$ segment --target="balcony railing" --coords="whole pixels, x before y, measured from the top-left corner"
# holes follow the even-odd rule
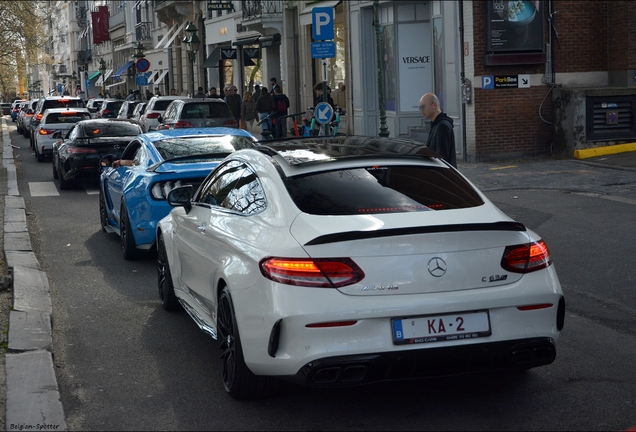
[[[242,0],[242,16],[243,20],[260,19],[265,15],[282,14],[282,0]]]
[[[136,24],[136,41],[148,40],[152,39],[151,32],[151,23],[149,22],[141,22]]]

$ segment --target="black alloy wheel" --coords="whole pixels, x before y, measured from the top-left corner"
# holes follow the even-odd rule
[[[60,189],[63,190],[68,190],[73,188],[75,184],[74,181],[65,179],[63,170],[61,168],[60,164],[58,164],[55,170],[57,173],[57,177],[54,175],[55,178],[59,178],[60,184]],[[53,162],[53,163],[55,167],[55,162]],[[38,157],[38,162],[39,160],[39,155]]]
[[[162,235],[159,235],[157,241],[157,262],[158,284],[159,295],[161,300],[162,308],[167,311],[176,311],[181,309],[181,306],[175,294],[173,283],[166,251],[164,240]]]
[[[106,212],[105,197],[103,193],[102,189],[100,186],[99,197],[99,204],[100,220],[101,228],[103,232],[107,232],[107,228],[105,228],[109,225],[107,216]]]
[[[121,208],[120,217],[120,231],[121,247],[125,260],[132,260],[136,259],[139,255],[135,243],[129,218],[125,204],[122,204]]]
[[[245,364],[235,313],[229,290],[225,286],[219,300],[217,314],[217,323],[220,355],[221,373],[225,390],[235,399],[248,399],[272,395],[279,387],[279,382],[275,378],[255,375]]]

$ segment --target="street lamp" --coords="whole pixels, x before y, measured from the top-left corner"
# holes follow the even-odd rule
[[[103,58],[101,59],[100,60],[100,65],[99,69],[101,73],[102,77],[102,97],[105,97],[105,75],[107,67],[105,62]]]
[[[136,62],[145,57],[144,49],[144,45],[140,42],[139,42],[136,48],[136,52],[132,55],[136,60]],[[139,97],[141,100],[141,86],[138,86],[139,93]]]
[[[386,114],[384,81],[383,66],[382,35],[384,28],[380,25],[379,16],[379,1],[375,0],[373,3],[374,15],[374,23],[376,39],[377,70],[378,82],[379,104],[380,114],[379,118],[380,122],[380,131],[378,135],[381,137],[387,137],[390,135],[386,122]]]
[[[198,29],[196,27],[191,21],[185,29],[187,36],[182,40],[186,44],[186,48],[191,66],[191,97],[194,97],[195,94],[194,89],[194,65],[199,47],[200,41],[196,33]]]

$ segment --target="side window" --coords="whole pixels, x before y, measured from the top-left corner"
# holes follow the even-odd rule
[[[140,146],[135,154],[133,158],[133,163],[132,161],[133,166],[137,166],[141,164],[144,161],[145,157],[145,149],[141,146]]]
[[[78,126],[74,126],[69,133],[66,138],[67,139],[74,140],[76,139],[78,135],[78,130],[81,128]]]
[[[171,105],[166,111],[163,116],[164,119],[172,119],[174,116],[176,105]]]
[[[223,203],[226,201],[228,195],[233,188],[234,184],[240,179],[241,174],[246,168],[242,162],[236,161],[230,161],[217,170],[215,174],[203,186],[198,201],[203,203],[226,207]]]
[[[134,159],[137,152],[141,146],[141,143],[138,141],[132,141],[126,148],[123,153],[121,157],[121,159],[132,160]]]
[[[260,212],[266,208],[266,202],[264,192],[261,184],[255,173],[249,168],[245,168],[240,177],[221,205],[225,207],[239,212],[248,215],[254,214]]]

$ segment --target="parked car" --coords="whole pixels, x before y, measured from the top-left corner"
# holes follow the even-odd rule
[[[44,162],[46,156],[53,154],[53,144],[58,138],[52,137],[55,133],[60,131],[64,133],[72,128],[78,121],[90,119],[90,112],[85,108],[53,108],[45,110],[34,134],[34,154],[37,158],[38,162]]]
[[[65,190],[71,188],[77,180],[85,178],[98,178],[101,172],[100,160],[103,156],[110,155],[118,159],[124,149],[138,134],[142,133],[140,126],[134,121],[118,119],[91,119],[79,121],[64,135],[60,132],[52,136],[57,139],[53,146],[53,177],[60,180],[60,189]]]
[[[26,108],[23,113],[18,116],[18,124],[19,122],[18,132],[22,134],[26,138],[30,138],[30,124],[36,107],[39,99],[31,99],[27,104]]]
[[[0,109],[2,110],[2,114],[5,115],[10,115],[11,113],[11,103],[0,103]]]
[[[132,119],[133,112],[137,105],[141,103],[141,101],[137,100],[133,101],[124,101],[118,113],[117,118],[122,119]]]
[[[159,220],[168,214],[171,208],[166,201],[166,196],[172,188],[187,184],[197,187],[206,175],[226,156],[235,150],[255,146],[256,138],[246,131],[229,128],[204,128],[198,129],[160,131],[151,132],[140,135],[127,146],[120,158],[133,165],[105,169],[100,178],[100,216],[102,229],[107,232],[114,232],[120,235],[123,254],[125,259],[135,259],[141,251],[148,251],[154,247],[156,227]],[[113,158],[105,158],[105,164],[110,167]]]
[[[124,102],[123,100],[111,99],[105,99],[102,104],[100,109],[97,113],[97,118],[117,118],[120,109]]]
[[[85,103],[80,97],[62,96],[47,96],[39,99],[29,126],[30,132],[29,131],[31,148],[35,150],[35,140],[34,136],[36,132],[45,110],[55,108],[85,108]]]
[[[141,116],[144,114],[146,106],[147,106],[147,102],[140,102],[140,103],[136,105],[132,115],[131,119],[139,122]]]
[[[19,112],[19,104],[23,102],[26,102],[26,100],[20,99],[16,100],[14,100],[14,101],[11,108],[11,114],[12,122],[15,122],[18,114]]]
[[[18,112],[16,116],[16,129],[17,133],[22,134],[22,120],[25,115],[26,115],[26,111],[29,104],[29,103],[30,102],[26,101],[25,102],[21,102],[18,106]]]
[[[91,98],[87,103],[87,107],[91,113],[91,117],[93,118],[97,118],[97,113],[101,108],[102,102],[103,104],[104,99],[100,98]]]
[[[146,132],[156,129],[159,124],[158,118],[166,109],[171,102],[175,100],[184,99],[182,96],[155,96],[150,99],[143,115],[139,119],[142,129]]]
[[[159,131],[163,129],[213,127],[239,127],[227,103],[221,99],[185,99],[172,101],[163,114],[158,119],[160,123],[157,128]]]
[[[226,391],[235,398],[258,396],[275,384],[274,377],[294,378],[312,387],[352,385],[376,381],[493,370],[521,371],[553,362],[565,314],[564,296],[546,244],[539,235],[504,214],[451,165],[416,140],[354,136],[314,138],[281,141],[233,153],[205,178],[199,189],[184,185],[169,192],[168,203],[176,207],[157,227],[158,285],[163,307],[171,311],[181,304],[203,330],[220,340],[220,373]]]

